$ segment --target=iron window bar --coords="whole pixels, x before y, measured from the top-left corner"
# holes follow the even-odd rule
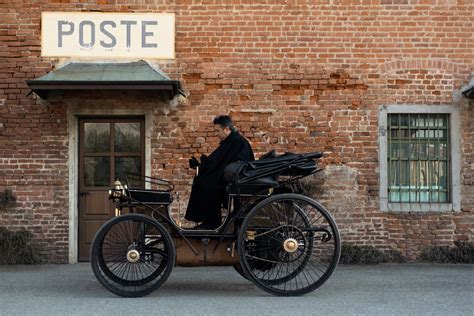
[[[450,188],[451,179],[450,168],[449,115],[443,114],[389,114],[388,121],[388,163],[389,203],[445,203],[450,202]]]

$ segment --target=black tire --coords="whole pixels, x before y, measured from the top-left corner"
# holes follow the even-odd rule
[[[247,280],[250,280],[248,276],[247,276],[243,270],[243,269],[240,264],[241,263],[236,263],[238,264],[233,265],[234,270],[244,278]]]
[[[335,269],[338,263],[341,249],[339,233],[335,222],[329,213],[322,205],[310,198],[297,194],[288,193],[269,197],[255,206],[246,217],[240,228],[238,239],[238,249],[240,264],[245,275],[260,288],[274,295],[287,296],[296,296],[306,294],[318,288],[328,279]]]
[[[138,297],[146,295],[159,288],[169,276],[174,266],[176,254],[174,244],[167,230],[157,221],[141,214],[126,214],[112,219],[105,223],[96,234],[91,246],[91,264],[93,272],[101,284],[114,294],[126,297]],[[139,256],[132,258],[128,257],[134,254]]]
[[[288,269],[281,277],[277,277],[266,280],[262,280],[268,285],[276,285],[284,283],[292,279],[298,275],[304,268],[311,258],[313,248],[314,240],[311,238],[304,238],[303,236],[299,236],[300,242],[304,242],[306,251],[300,254],[301,259],[300,262],[291,269]],[[310,227],[311,225],[307,216],[306,213],[299,209],[294,209],[299,218],[302,224],[307,227]],[[288,226],[282,226],[280,229],[280,235],[284,230],[288,228]],[[293,258],[292,262],[293,261],[299,258]],[[300,233],[295,235],[301,235]],[[278,251],[281,249],[277,249],[277,253]],[[258,268],[258,262],[257,265]]]
[[[281,284],[290,280],[297,276],[306,265],[310,259],[313,245],[313,240],[311,239],[306,242],[308,243],[307,252],[299,264],[294,266],[293,269],[287,270],[282,276],[269,279],[260,280],[268,285],[276,285]],[[272,238],[264,238],[258,242],[261,247],[265,247],[258,251],[259,255],[268,258],[278,254],[280,250],[280,244],[274,245]],[[257,259],[249,259],[248,262],[251,269],[255,269],[263,271],[271,269],[273,264],[266,261],[262,261]],[[305,213],[300,210],[296,210],[305,226],[311,226]],[[246,275],[240,263],[238,265],[234,265],[234,269],[247,279],[251,281],[251,278]],[[282,230],[286,228],[286,226],[282,226]]]

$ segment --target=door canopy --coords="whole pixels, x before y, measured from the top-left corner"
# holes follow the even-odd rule
[[[172,99],[178,94],[184,95],[180,81],[176,80],[172,80],[163,72],[150,66],[147,62],[142,61],[127,63],[70,63],[39,78],[25,81],[31,90],[42,98],[47,99],[51,91],[80,90],[122,90],[154,91],[166,99]]]

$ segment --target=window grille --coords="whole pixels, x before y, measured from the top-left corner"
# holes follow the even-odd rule
[[[449,114],[388,114],[388,198],[390,203],[446,203],[451,202],[450,191],[450,137]]]

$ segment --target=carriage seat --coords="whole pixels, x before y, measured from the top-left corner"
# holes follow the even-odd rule
[[[270,175],[270,176],[259,178],[255,180],[240,186],[232,182],[227,186],[227,192],[231,195],[239,194],[242,195],[253,195],[261,193],[267,195],[269,188],[276,186],[278,183],[276,175]],[[277,157],[276,151],[273,149],[259,157],[258,162],[266,159],[273,158]]]
[[[269,189],[270,189],[278,185],[278,180],[277,182],[276,176],[269,176],[264,178],[260,178],[254,181],[247,183],[238,185],[234,183],[229,183],[226,189],[229,195],[235,195],[239,194],[242,195],[268,195]]]
[[[240,161],[229,164],[224,170],[224,177],[229,184],[228,189],[229,194],[244,194],[244,192],[250,194],[257,194],[262,191],[278,186],[278,177],[282,175],[292,177],[305,176],[314,172],[317,168],[314,159],[323,156],[320,152],[302,154],[286,153],[277,157],[275,152],[271,151],[258,160],[245,162]]]

